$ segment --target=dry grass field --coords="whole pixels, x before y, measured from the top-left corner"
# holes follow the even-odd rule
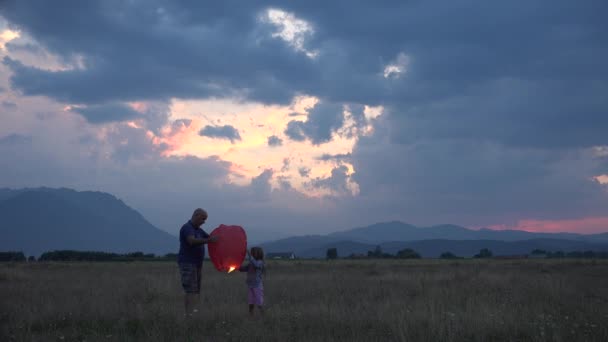
[[[202,312],[189,322],[183,319],[182,295],[176,264],[163,262],[103,263],[0,263],[0,341],[324,341],[608,341],[608,261],[583,260],[337,260],[333,261],[270,261],[265,284],[267,311],[265,317],[249,319],[247,310],[244,274],[219,274],[207,262],[203,281]]]

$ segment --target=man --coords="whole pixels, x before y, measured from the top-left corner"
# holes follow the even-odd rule
[[[184,224],[180,230],[180,248],[178,256],[178,262],[181,278],[182,286],[185,292],[185,311],[187,316],[191,316],[198,311],[197,307],[200,302],[200,293],[202,264],[204,257],[204,244],[216,242],[218,237],[210,237],[201,227],[208,217],[207,212],[201,208],[197,208],[193,213],[191,218],[188,222]]]

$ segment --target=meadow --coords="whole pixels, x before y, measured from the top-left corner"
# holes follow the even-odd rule
[[[269,261],[265,284],[267,311],[263,317],[250,318],[247,313],[246,290],[243,273],[221,274],[209,263],[204,264],[202,311],[191,320],[184,320],[182,293],[176,264],[171,262],[56,263],[0,263],[0,341],[608,341],[608,262],[597,260],[564,260],[387,260]]]

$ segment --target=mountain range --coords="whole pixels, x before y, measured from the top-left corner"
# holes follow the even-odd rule
[[[290,251],[301,257],[324,257],[328,248],[337,248],[340,256],[347,256],[351,254],[365,254],[379,245],[384,252],[394,254],[398,251],[405,248],[412,248],[425,257],[438,257],[441,253],[449,251],[457,255],[470,257],[479,252],[480,248],[489,248],[497,255],[511,255],[528,253],[534,249],[541,249],[551,251],[562,251],[591,250],[604,251],[608,250],[608,233],[586,235],[573,233],[539,233],[515,230],[497,230],[485,229],[475,230],[448,224],[429,227],[418,227],[398,221],[392,221],[325,235],[296,236],[265,243],[261,245],[269,252],[281,252]]]
[[[138,251],[160,254],[176,252],[178,245],[176,237],[152,225],[139,213],[114,196],[107,193],[66,189],[37,188],[33,189],[0,189],[0,251],[22,251],[27,255],[38,255],[47,251],[63,249],[101,251],[122,253]],[[469,257],[479,252],[480,248],[490,248],[495,255],[525,254],[536,248],[551,251],[608,251],[608,233],[587,235],[572,233],[537,233],[514,230],[495,230],[485,229],[475,230],[448,224],[429,227],[418,227],[398,221],[391,221],[323,235],[296,236],[267,242],[261,244],[267,252],[293,252],[300,257],[324,257],[328,248],[337,248],[340,256],[355,254],[365,254],[379,246],[384,252],[394,254],[403,248],[412,248],[424,257],[438,257],[441,253],[449,251],[459,256]]]

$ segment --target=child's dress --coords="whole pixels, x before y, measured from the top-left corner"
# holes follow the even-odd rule
[[[264,261],[255,259],[251,256],[249,256],[249,264],[238,269],[242,272],[247,272],[246,283],[248,287],[248,304],[259,306],[262,306],[264,302],[263,279],[264,269]]]

